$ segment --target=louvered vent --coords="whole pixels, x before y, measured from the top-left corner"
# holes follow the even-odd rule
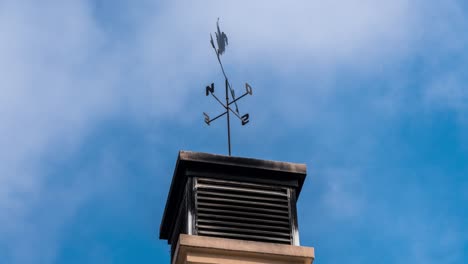
[[[288,188],[233,181],[228,181],[204,178],[196,178],[195,195],[196,220],[195,218],[196,231],[198,235],[249,240],[274,243],[292,244],[291,219],[289,192]]]

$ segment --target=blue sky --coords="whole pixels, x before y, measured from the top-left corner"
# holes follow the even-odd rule
[[[220,109],[204,92],[204,86],[212,82],[221,87],[222,79],[208,39],[218,17],[229,38],[229,45],[223,59],[234,88],[241,94],[245,81],[252,85],[254,94],[240,103],[241,111],[249,112],[251,121],[247,126],[233,125],[233,155],[305,163],[308,167],[308,176],[298,204],[301,244],[316,248],[316,263],[464,263],[468,255],[468,91],[468,6],[465,1],[352,0],[348,1],[208,1],[185,2],[179,1],[18,1],[0,0],[0,90],[0,263],[169,263],[169,247],[158,239],[158,231],[178,151],[187,150],[226,154],[225,126],[222,121],[208,127],[204,124],[202,112],[214,113]]]

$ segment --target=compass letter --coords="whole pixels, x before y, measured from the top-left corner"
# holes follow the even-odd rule
[[[242,125],[244,125],[248,123],[249,121],[249,114],[246,114],[241,117]]]
[[[214,83],[212,83],[211,86],[206,86],[206,95],[207,97],[210,93],[214,93]]]
[[[207,125],[210,125],[210,118],[208,114],[204,113],[203,113],[205,117],[205,119],[204,120]]]
[[[245,84],[246,90],[246,92],[250,95],[252,95],[252,87],[247,83]]]

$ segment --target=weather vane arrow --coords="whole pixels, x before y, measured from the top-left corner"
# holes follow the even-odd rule
[[[221,61],[221,55],[224,54],[226,47],[228,44],[228,39],[226,34],[220,30],[219,23],[219,17],[217,23],[216,41],[217,47],[216,46],[212,36],[210,33],[210,42],[214,50],[216,55],[222,72],[225,78],[225,102],[221,101],[215,94],[214,83],[206,87],[206,96],[212,95],[225,110],[224,112],[220,114],[213,118],[211,118],[207,113],[203,113],[205,118],[205,123],[208,125],[219,118],[225,115],[227,116],[228,152],[230,157],[231,153],[231,147],[230,124],[230,113],[234,114],[241,122],[242,125],[246,125],[249,121],[249,114],[247,113],[241,116],[239,113],[239,109],[237,103],[241,99],[247,95],[252,95],[252,88],[247,82],[245,85],[246,90],[244,94],[237,98],[235,97],[235,93],[229,81]],[[236,109],[234,110],[230,107],[233,103]]]

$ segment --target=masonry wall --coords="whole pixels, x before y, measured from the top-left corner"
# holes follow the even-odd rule
[[[259,242],[209,237],[185,235],[181,234],[173,260],[172,264],[267,264],[311,264],[314,259],[314,248],[310,247],[294,246]]]

